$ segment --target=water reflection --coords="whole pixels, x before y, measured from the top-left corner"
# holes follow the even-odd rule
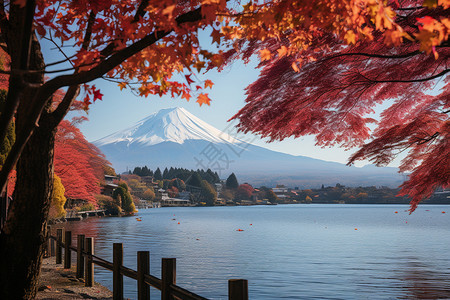
[[[422,263],[418,257],[415,257],[404,262],[404,267],[396,272],[401,281],[402,281],[403,287],[406,293],[407,299],[450,299],[450,288],[449,284],[450,280],[450,271],[448,269],[442,269],[438,266],[439,262],[437,260],[433,265]]]

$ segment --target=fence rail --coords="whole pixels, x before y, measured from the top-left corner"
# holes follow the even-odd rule
[[[94,239],[83,235],[77,235],[77,247],[72,246],[72,235],[71,231],[65,231],[64,234],[62,229],[57,229],[56,236],[49,235],[48,244],[48,252],[50,256],[56,256],[56,264],[64,264],[64,268],[71,268],[72,260],[72,252],[76,252],[76,277],[85,279],[85,286],[92,286],[94,281],[94,264],[113,272],[113,300],[119,299],[123,300],[123,276],[136,280],[138,284],[138,300],[150,299],[150,286],[155,288],[161,291],[161,300],[177,299],[186,300],[203,300],[207,299],[176,285],[176,258],[162,258],[162,262],[161,279],[150,274],[150,266],[149,251],[137,251],[137,271],[123,266],[123,245],[120,243],[113,243],[113,262],[110,262],[98,256],[94,255]],[[228,296],[229,300],[248,300],[248,284],[247,280],[241,279],[230,279],[228,282]],[[62,259],[64,252],[64,262]]]

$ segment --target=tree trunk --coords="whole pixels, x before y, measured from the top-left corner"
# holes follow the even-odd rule
[[[6,222],[0,236],[0,299],[34,299],[36,295],[39,275],[43,254],[43,248],[47,233],[47,221],[53,184],[53,166],[54,144],[56,125],[52,118],[44,112],[39,122],[39,126],[35,129],[24,149],[16,166],[17,175],[16,186],[13,196],[13,200],[10,205]],[[20,132],[29,118],[30,109],[33,105],[32,100],[38,88],[28,86],[20,93],[20,102],[15,119],[16,133]],[[29,70],[44,70],[44,62],[39,43],[36,37],[32,34],[31,52],[29,58]],[[21,14],[17,11],[17,6],[13,5],[10,18],[11,34],[21,32]],[[15,42],[14,36],[10,37],[8,46],[12,61],[12,67],[17,66],[18,55],[21,45]],[[44,80],[43,72],[25,75],[25,81],[32,84],[41,85]]]
[[[25,148],[17,165],[17,176],[16,187],[8,215],[7,222],[1,236],[1,245],[0,256],[2,261],[0,265],[0,287],[2,299],[34,299],[36,294],[38,281],[43,254],[43,248],[47,232],[47,222],[52,190],[54,142],[55,130],[53,124],[41,121],[38,128],[34,132]]]

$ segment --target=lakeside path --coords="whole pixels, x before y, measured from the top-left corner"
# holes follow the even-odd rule
[[[39,282],[39,290],[36,299],[44,300],[57,299],[112,299],[112,292],[105,287],[95,282],[93,287],[84,287],[84,279],[77,279],[75,275],[75,268],[69,269],[64,269],[62,264],[57,265],[55,262],[55,257],[48,257],[43,260]]]

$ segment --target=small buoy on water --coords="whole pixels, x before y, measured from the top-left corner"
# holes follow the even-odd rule
[[[235,230],[238,231],[243,231],[245,230],[239,229]]]
[[[397,214],[399,212],[397,211],[393,212]]]
[[[180,222],[177,223],[180,224]]]
[[[356,227],[354,230],[358,230]]]
[[[444,214],[447,212],[443,211],[441,212]]]
[[[252,224],[249,225],[252,226]]]

